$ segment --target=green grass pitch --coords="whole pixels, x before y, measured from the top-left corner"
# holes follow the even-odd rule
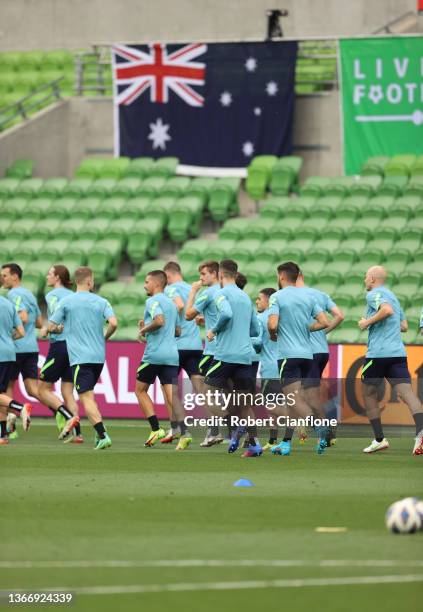
[[[423,533],[405,536],[388,534],[383,517],[389,504],[405,495],[423,497],[423,457],[411,457],[412,436],[391,438],[391,450],[367,457],[361,451],[371,437],[362,438],[339,438],[337,446],[317,457],[312,439],[301,447],[296,440],[290,457],[241,458],[241,453],[228,455],[226,446],[200,449],[201,431],[188,451],[177,453],[172,446],[142,447],[148,431],[142,422],[108,422],[114,445],[108,451],[93,452],[91,432],[84,422],[85,444],[80,446],[60,444],[53,421],[36,421],[30,431],[0,450],[1,472],[1,522],[0,589],[9,592],[19,588],[34,592],[46,588],[58,588],[73,592],[76,599],[70,609],[83,612],[195,610],[209,612],[255,608],[298,612],[316,608],[331,612],[381,610],[389,612],[420,609],[423,598]],[[237,488],[232,485],[238,478],[248,478],[256,485],[251,488]],[[347,527],[345,533],[317,533],[317,527]],[[42,606],[26,606],[24,610],[36,610]]]

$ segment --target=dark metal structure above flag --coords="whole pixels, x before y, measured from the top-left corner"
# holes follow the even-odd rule
[[[252,157],[261,154],[287,155],[291,153],[294,100],[294,85],[297,42],[260,42],[256,43],[170,44],[155,43],[135,46],[113,45],[115,125],[115,151],[117,155],[131,157],[150,156],[154,157],[175,156],[185,165],[221,168],[242,168],[248,165]]]

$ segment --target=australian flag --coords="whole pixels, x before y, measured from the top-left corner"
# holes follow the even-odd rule
[[[134,158],[144,156],[158,157],[177,156],[182,164],[207,167],[240,168],[247,166],[254,155],[265,154],[286,155],[291,153],[294,98],[294,85],[297,42],[263,42],[259,43],[228,43],[169,45],[158,43],[130,46],[117,44],[113,48],[115,124],[115,150],[118,155]]]

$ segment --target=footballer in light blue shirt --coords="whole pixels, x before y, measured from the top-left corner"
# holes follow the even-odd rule
[[[75,272],[76,292],[60,301],[59,305],[51,317],[48,328],[50,332],[61,334],[66,328],[66,342],[73,374],[75,388],[78,392],[88,418],[96,432],[95,450],[105,449],[111,446],[111,440],[106,431],[94,395],[94,388],[101,374],[105,360],[105,342],[110,338],[117,328],[118,323],[111,306],[107,300],[93,293],[94,285],[94,276],[92,270],[87,267],[80,267]],[[67,431],[72,429],[80,419],[76,416],[67,422],[61,434],[63,438]],[[108,323],[106,331],[103,324]]]
[[[322,330],[311,332],[310,336],[311,348],[313,355],[313,363],[311,367],[310,377],[305,385],[308,389],[319,387],[323,372],[329,360],[329,350],[327,338],[327,334],[334,329],[339,326],[344,319],[344,316],[342,312],[329,295],[317,289],[306,286],[304,280],[304,275],[300,273],[297,280],[296,286],[305,288],[316,302],[323,312],[331,314],[333,318],[331,319],[328,327]],[[310,325],[314,322],[314,318],[310,318]]]
[[[179,353],[179,370],[184,369],[194,385],[199,391],[200,377],[199,365],[203,355],[203,345],[201,340],[199,328],[195,321],[186,319],[186,305],[191,290],[191,286],[183,280],[179,264],[175,262],[169,262],[163,267],[167,278],[167,285],[164,291],[166,295],[173,301],[177,308],[179,315],[179,323],[181,330],[181,334],[177,339],[177,345]]]
[[[199,273],[200,279],[192,284],[186,305],[185,318],[189,321],[196,320],[197,323],[204,320],[206,330],[211,329],[216,323],[218,316],[218,311],[215,302],[216,293],[221,289],[218,279],[219,265],[217,261],[207,261],[199,265]],[[216,338],[211,341],[206,338],[203,354],[199,366],[200,375],[204,376],[213,357],[217,343]]]
[[[2,265],[1,273],[3,286],[9,290],[7,296],[13,305],[24,326],[25,336],[15,340],[16,357],[16,361],[13,367],[9,387],[9,394],[11,394],[13,385],[21,373],[26,391],[30,396],[38,398],[38,345],[36,335],[36,328],[41,328],[42,324],[42,319],[40,310],[35,297],[29,290],[22,286],[22,268],[17,264],[11,263]]]
[[[367,271],[365,279],[367,310],[366,316],[358,322],[361,331],[368,330],[368,347],[361,375],[364,402],[374,434],[374,438],[370,445],[364,449],[367,454],[388,448],[389,444],[384,435],[380,417],[380,411],[377,396],[378,387],[385,377],[391,385],[395,386],[399,397],[407,404],[414,419],[416,428],[416,437],[412,455],[423,455],[423,412],[421,404],[411,387],[411,380],[408,368],[406,352],[400,333],[407,330],[408,326],[403,314],[398,300],[394,293],[385,286],[387,275],[385,268],[381,266],[372,266]]]
[[[74,397],[73,375],[69,359],[66,340],[68,327],[66,323],[61,334],[49,333],[50,342],[49,351],[43,366],[40,371],[39,390],[40,400],[52,410],[56,412],[56,422],[61,432],[68,421],[80,411]],[[50,268],[46,276],[47,286],[52,289],[45,296],[47,307],[47,317],[49,321],[58,309],[62,300],[75,294],[69,289],[73,284],[70,278],[70,273],[66,266],[58,264]],[[79,423],[77,423],[73,436],[65,435],[67,442],[83,443]],[[63,397],[63,402],[53,391],[53,385],[60,379],[61,381],[61,393]],[[49,328],[43,327],[41,331],[42,337],[47,337]]]
[[[25,335],[24,327],[20,318],[13,305],[7,298],[0,296],[0,409],[0,445],[5,445],[9,442],[6,417],[8,411],[12,414],[21,414],[24,420],[24,425],[29,425],[29,415],[25,406],[13,400],[11,396],[7,394],[11,378],[12,370],[15,364],[16,352],[14,340]],[[25,407],[24,414],[21,413]]]
[[[235,389],[246,390],[251,389],[252,373],[252,343],[251,338],[258,335],[260,331],[258,320],[250,299],[247,294],[236,285],[237,263],[231,260],[220,261],[219,278],[222,289],[217,292],[214,300],[218,313],[217,322],[207,331],[207,338],[211,343],[217,336],[217,343],[213,360],[207,372],[205,381],[207,385],[219,388],[227,388],[230,379],[232,381]]]
[[[137,371],[137,379],[135,392],[141,409],[151,427],[151,432],[144,445],[150,447],[166,437],[166,433],[159,423],[153,403],[148,393],[149,387],[158,378],[162,386],[170,421],[180,423],[183,419],[183,415],[179,413],[179,402],[174,408],[174,399],[177,392],[177,384],[179,368],[179,355],[177,345],[177,337],[180,333],[179,316],[176,305],[164,292],[167,280],[163,270],[154,270],[146,275],[144,285],[148,298],[146,303],[144,320],[140,321],[139,339],[146,342],[146,347],[139,367]],[[176,437],[169,431],[170,442]]]

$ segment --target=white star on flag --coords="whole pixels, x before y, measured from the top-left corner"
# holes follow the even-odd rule
[[[245,65],[246,70],[250,72],[254,72],[256,70],[257,66],[257,61],[255,58],[251,57],[246,60]]]
[[[153,143],[153,149],[159,148],[165,151],[166,147],[166,141],[172,140],[168,132],[170,125],[168,124],[163,124],[162,118],[158,118],[155,123],[150,123],[150,127],[151,131],[148,137]]]
[[[244,155],[248,157],[252,155],[254,151],[254,144],[249,141],[248,141],[244,143],[242,149]]]
[[[262,113],[262,109],[259,107],[255,107],[254,109],[254,113],[256,116],[260,116]]]
[[[275,96],[278,91],[278,86],[276,82],[274,81],[270,81],[266,86],[266,91],[269,96]]]
[[[230,92],[226,91],[220,95],[220,103],[225,107],[230,106],[230,105],[232,102],[232,96]]]

